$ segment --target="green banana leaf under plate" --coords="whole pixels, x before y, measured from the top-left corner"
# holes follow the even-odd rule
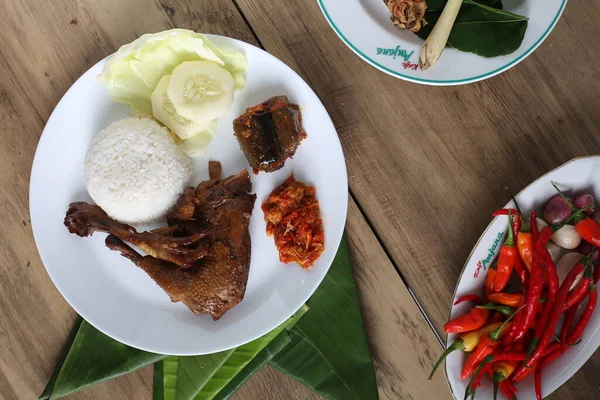
[[[330,270],[320,286],[307,303],[291,317],[272,331],[251,342],[233,349],[203,356],[168,356],[150,353],[132,348],[110,338],[79,317],[66,344],[65,349],[40,399],[57,399],[99,383],[134,371],[154,363],[153,400],[197,400],[228,399],[258,370],[268,364],[284,373],[328,399],[352,399],[367,400],[379,398],[372,360],[361,314],[356,286],[346,240],[343,239]]]

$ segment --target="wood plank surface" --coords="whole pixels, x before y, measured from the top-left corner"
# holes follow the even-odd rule
[[[37,254],[28,217],[28,181],[35,148],[44,125],[57,102],[72,83],[92,65],[124,44],[147,32],[155,32],[176,26],[225,35],[251,42],[255,39],[233,3],[216,0],[198,2],[186,1],[107,0],[103,1],[35,0],[20,1],[0,0],[4,29],[0,30],[0,74],[0,119],[3,129],[0,139],[0,147],[5,153],[0,159],[0,217],[4,222],[0,227],[0,303],[0,399],[34,399],[40,394],[48,379],[76,316],[52,284]],[[419,398],[423,394],[437,398],[448,398],[449,394],[441,374],[430,384],[425,384],[426,374],[441,347],[356,205],[351,201],[348,230],[361,298],[374,355],[382,399]],[[317,399],[316,395],[273,369],[264,368],[236,394],[236,399]],[[147,368],[73,395],[72,399],[151,399],[152,370]]]
[[[491,212],[508,202],[507,186],[516,192],[544,173],[575,157],[600,153],[597,128],[600,124],[598,108],[600,97],[600,25],[594,22],[600,13],[600,3],[570,2],[555,30],[535,53],[510,71],[480,83],[448,88],[422,86],[402,81],[380,72],[358,58],[336,35],[323,17],[316,2],[288,2],[280,0],[239,0],[238,4],[266,49],[296,70],[315,90],[326,106],[338,130],[346,156],[352,193],[400,272],[441,335],[457,278],[472,247],[491,219]],[[579,373],[551,397],[557,399],[600,399],[600,379],[593,374],[600,368],[600,352],[597,352]]]

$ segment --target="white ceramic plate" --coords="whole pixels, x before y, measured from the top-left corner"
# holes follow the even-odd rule
[[[574,193],[592,193],[598,200],[600,196],[600,156],[592,156],[573,160],[541,177],[522,191],[516,198],[523,211],[536,209],[540,215],[547,200],[556,193],[550,182],[555,182],[559,187]],[[477,243],[463,270],[455,291],[453,302],[459,297],[471,293],[482,293],[487,269],[496,258],[502,245],[507,227],[507,217],[498,217],[493,220]],[[544,397],[549,395],[563,384],[577,372],[600,346],[600,312],[595,312],[583,336],[581,343],[571,348],[560,358],[545,368],[542,389]],[[454,352],[447,358],[446,369],[446,376],[455,399],[463,399],[467,382],[460,379],[460,373],[466,357],[463,352]],[[532,375],[516,386],[519,390],[518,397],[525,399],[536,398]],[[492,382],[486,377],[483,386],[477,390],[476,396],[478,400],[492,400]],[[452,307],[450,319],[469,310],[469,305],[465,303]],[[447,346],[457,338],[457,334],[449,334],[447,338]],[[511,201],[508,206],[515,207]]]
[[[247,290],[243,301],[215,322],[208,316],[196,316],[182,303],[171,303],[168,296],[140,268],[104,246],[105,234],[97,233],[92,238],[81,238],[69,233],[62,223],[69,203],[76,201],[91,201],[84,184],[84,157],[93,137],[112,122],[130,115],[126,107],[112,100],[97,79],[106,61],[101,61],[85,73],[69,90],[56,107],[45,128],[35,155],[30,184],[30,208],[32,227],[39,252],[48,272],[56,286],[72,307],[96,328],[115,339],[134,347],[152,352],[175,355],[191,355],[213,353],[244,344],[270,331],[289,317],[311,296],[327,272],[339,246],[345,223],[348,193],[346,167],[338,136],[325,108],[312,90],[293,70],[271,55],[249,44],[219,36],[209,36],[216,45],[243,49],[248,59],[247,86],[237,93],[231,111],[219,119],[217,133],[210,147],[208,156],[194,159],[196,169],[191,185],[208,178],[207,167],[209,159],[221,161],[225,177],[250,167],[233,135],[232,121],[249,107],[257,104],[272,96],[284,94],[301,107],[304,127],[308,137],[301,144],[294,158],[287,161],[283,169],[273,173],[252,175],[253,190],[258,196],[251,220],[252,256]],[[325,234],[325,251],[310,271],[303,270],[297,264],[281,265],[273,238],[265,236],[266,226],[260,206],[274,188],[288,177],[292,171],[298,179],[317,188]]]
[[[435,66],[425,71],[417,68],[419,54],[423,41],[411,32],[400,30],[391,23],[389,10],[382,0],[317,0],[327,20],[339,37],[361,58],[382,71],[399,78],[413,82],[431,85],[455,85],[471,83],[489,78],[509,69],[524,59],[536,49],[550,33],[556,24],[566,5],[567,0],[503,0],[504,10],[528,17],[529,21],[524,40],[519,49],[510,55],[492,58],[484,58],[473,54],[461,52],[451,48],[446,48]]]

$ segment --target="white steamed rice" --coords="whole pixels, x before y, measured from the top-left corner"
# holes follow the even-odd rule
[[[100,132],[93,140],[85,160],[85,175],[87,190],[94,201],[110,216],[119,221],[130,224],[145,223],[162,217],[175,203],[189,181],[193,170],[191,161],[168,131],[153,120],[145,118],[128,118],[115,122]]]

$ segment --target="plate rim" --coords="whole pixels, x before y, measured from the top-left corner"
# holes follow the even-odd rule
[[[28,200],[29,212],[33,237],[36,249],[44,267],[54,286],[61,296],[72,309],[88,323],[96,329],[112,339],[126,345],[140,350],[159,354],[177,356],[193,356],[211,354],[236,348],[253,341],[270,332],[294,314],[297,310],[292,311],[290,315],[263,332],[249,337],[227,348],[200,352],[196,350],[190,351],[170,351],[166,353],[150,347],[121,338],[117,338],[106,330],[89,320],[81,313],[80,308],[75,306],[66,296],[56,283],[54,276],[46,265],[45,258],[39,248],[38,244],[39,230],[35,226],[32,219],[33,195],[33,181],[34,171],[39,160],[39,150],[43,141],[48,140],[48,135],[44,135],[53,118],[59,118],[55,111],[72,91],[81,84],[85,76],[92,73],[91,71],[100,64],[105,62],[117,52],[115,51],[95,63],[79,76],[64,93],[53,109],[45,124],[37,144],[31,167],[29,183]],[[226,36],[213,34],[203,34],[210,39],[214,38],[218,40],[224,40],[241,47],[249,46],[270,58],[275,62],[280,64],[289,70],[289,72],[305,83],[315,97],[317,105],[321,107],[330,123],[337,138],[337,145],[335,150],[339,152],[342,161],[343,185],[346,189],[343,202],[343,223],[338,240],[330,241],[330,246],[335,245],[338,250],[344,236],[348,214],[348,172],[345,157],[337,129],[327,109],[317,94],[303,77],[298,74],[294,69],[278,58],[265,50],[248,42]],[[335,255],[333,260],[327,265],[323,274],[313,289],[306,292],[306,298],[299,307],[306,303],[320,286],[335,260]]]
[[[520,56],[505,65],[487,73],[479,75],[474,77],[455,80],[437,80],[418,78],[403,74],[388,68],[375,61],[361,51],[348,39],[344,36],[330,16],[322,0],[317,0],[320,8],[330,26],[338,36],[344,43],[348,47],[364,61],[383,72],[396,78],[414,83],[435,86],[446,86],[461,85],[478,82],[495,76],[513,67],[522,61],[534,52],[545,40],[553,30],[565,9],[568,0],[562,0],[562,4],[553,20],[542,36],[526,51]]]

